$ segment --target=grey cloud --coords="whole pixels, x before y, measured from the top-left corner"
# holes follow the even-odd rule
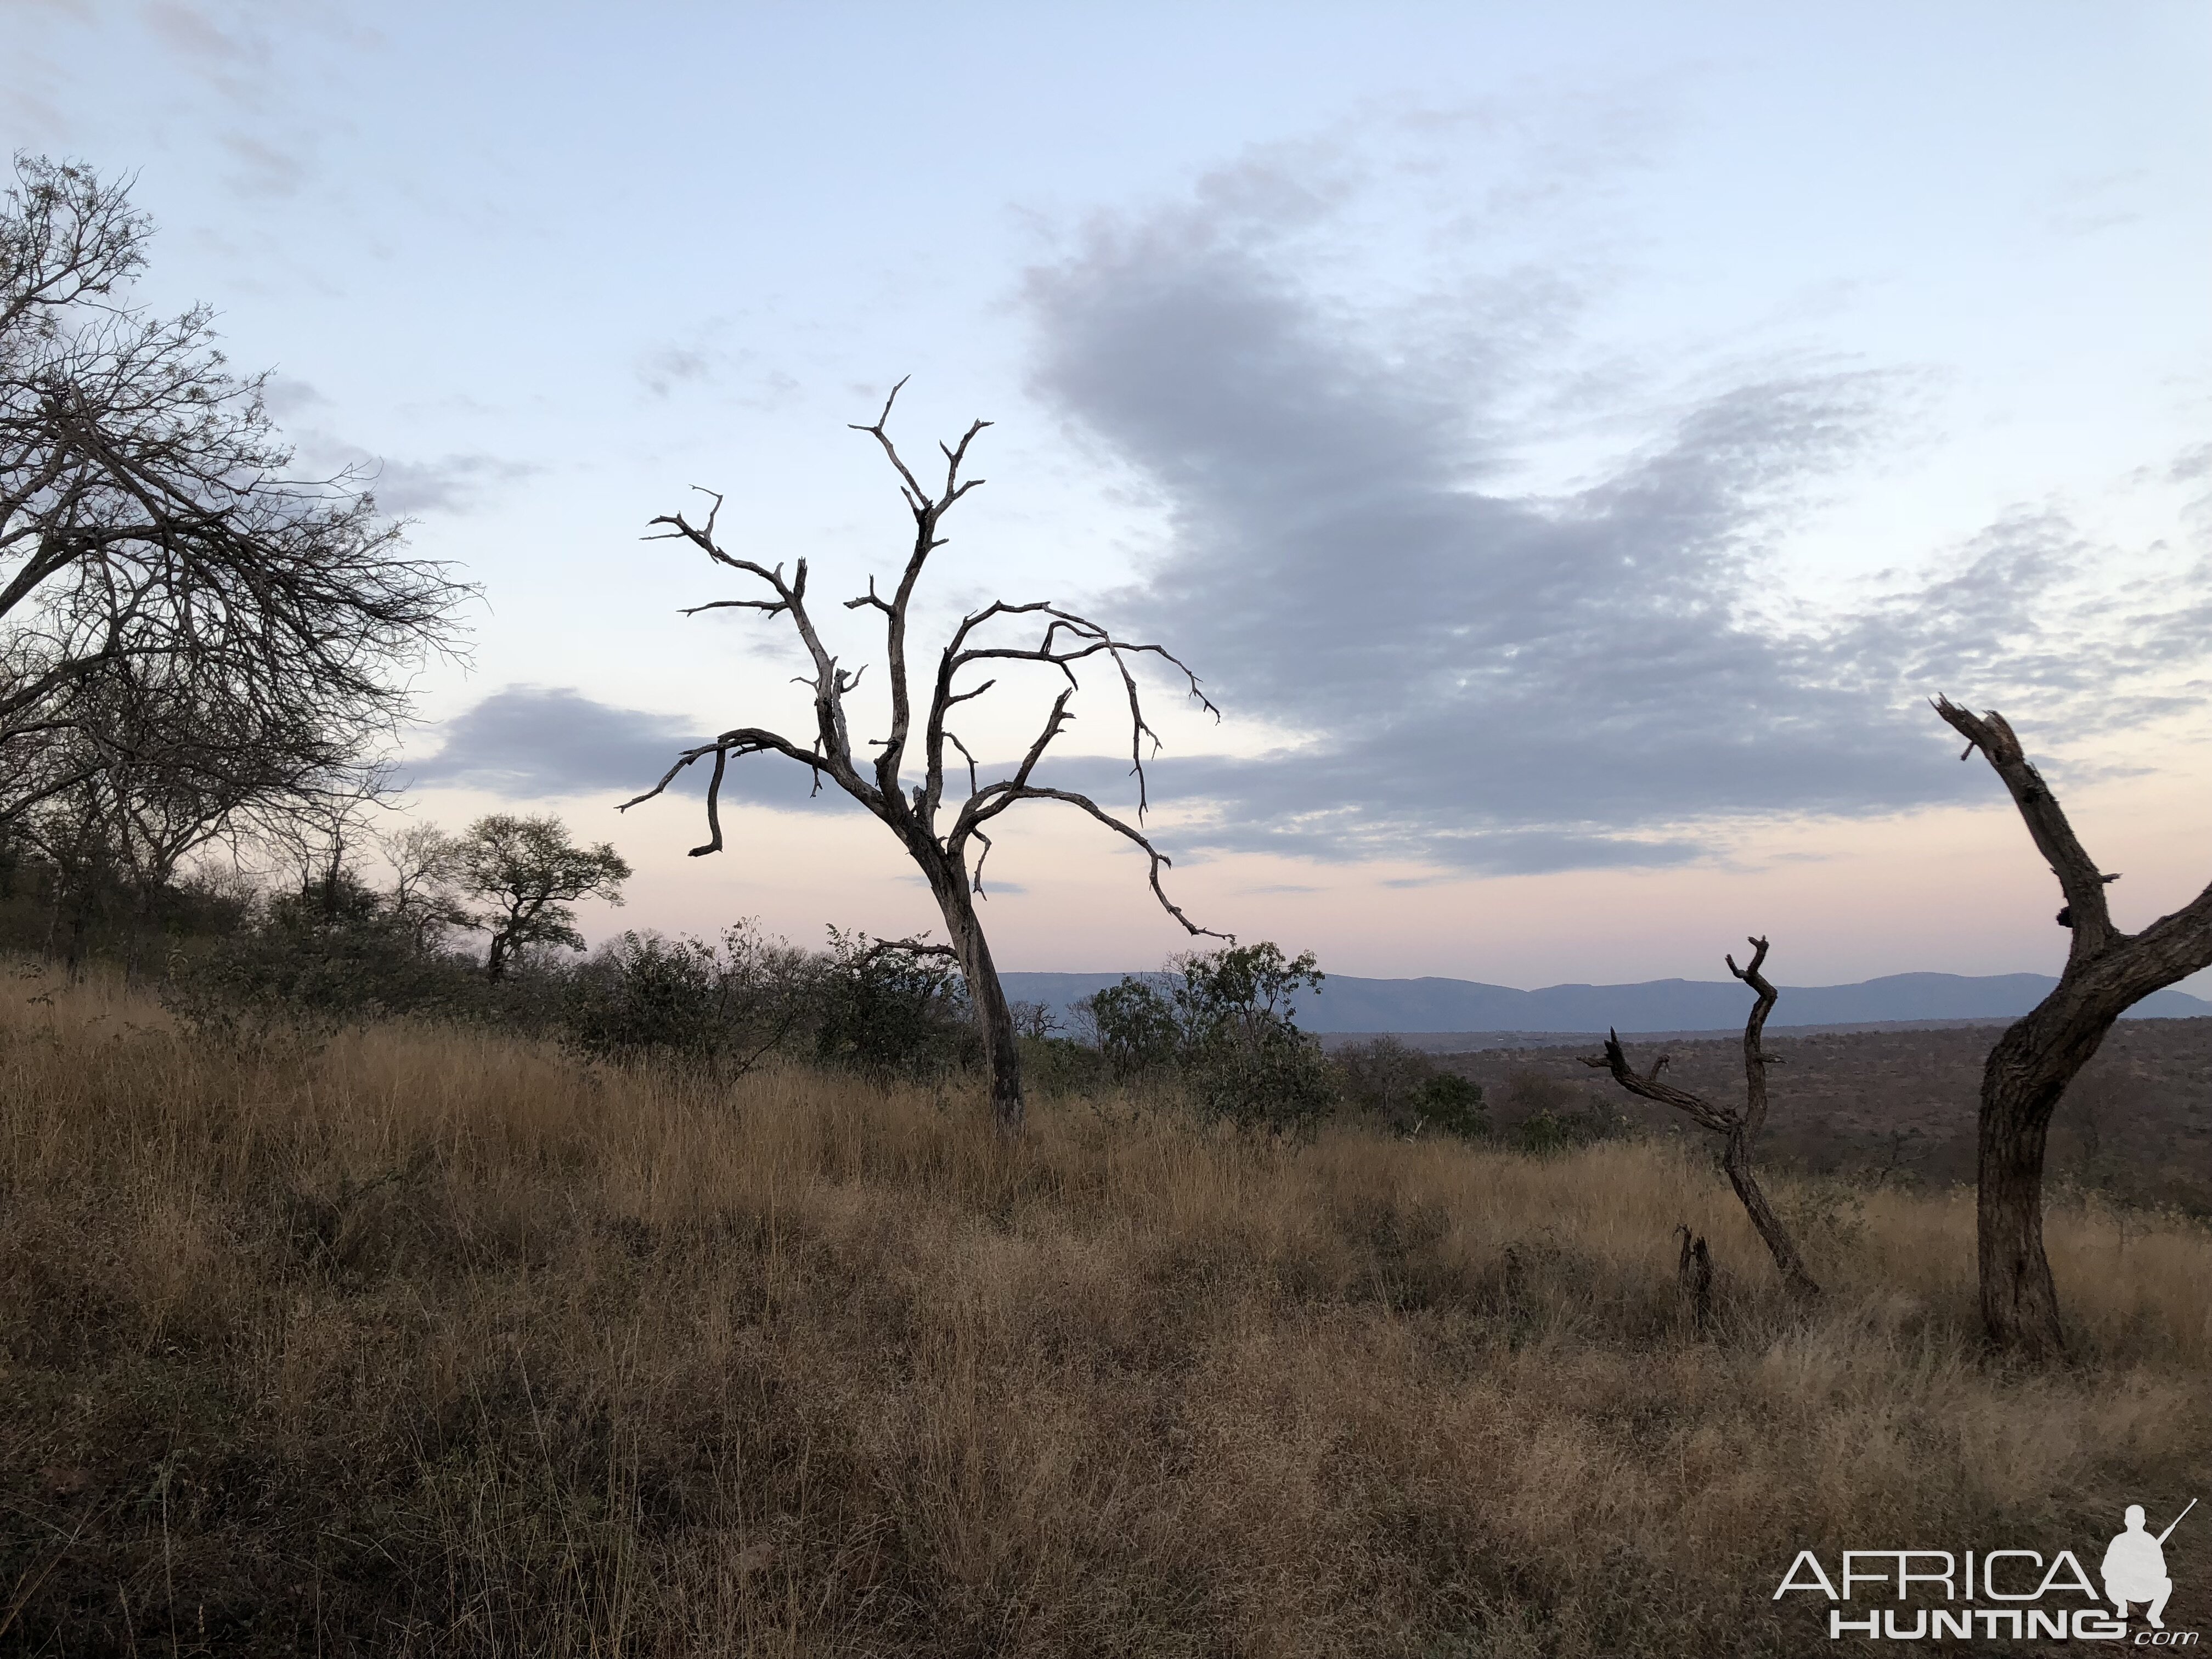
[[[532,465],[480,453],[449,455],[433,461],[416,462],[373,457],[372,489],[381,510],[401,516],[431,512],[464,514],[477,508],[483,494],[501,485],[532,477],[543,469]]]
[[[1498,386],[1531,374],[1529,329],[1474,342],[1431,314],[1435,340],[1382,347],[1358,317],[1303,287],[1292,244],[1267,216],[1267,195],[1240,173],[1236,199],[1096,228],[1070,256],[1032,273],[1028,296],[1040,333],[1036,389],[1152,481],[1170,512],[1172,550],[1115,613],[1174,647],[1237,706],[1307,735],[1297,747],[1260,759],[1163,761],[1158,798],[1204,796],[1217,812],[1198,844],[1344,856],[1414,854],[1468,870],[1528,870],[1679,862],[1711,851],[1717,821],[1753,814],[1863,814],[1966,797],[1978,782],[1954,765],[1920,696],[2033,688],[2044,711],[2111,698],[2112,720],[2138,717],[2158,702],[2139,672],[2204,653],[2171,605],[2127,624],[2063,591],[2093,550],[2054,513],[2007,520],[1961,554],[1956,575],[1841,617],[1774,621],[1761,565],[1811,483],[1880,437],[1889,386],[1869,373],[1778,373],[1682,407],[1667,430],[1595,483],[1558,495],[1515,495],[1478,487],[1513,459]],[[1288,191],[1303,235],[1315,205]]]
[[[414,783],[477,787],[514,799],[559,797],[646,788],[693,735],[695,729],[682,719],[602,704],[572,689],[520,685],[503,688],[444,724],[441,750],[411,769]]]
[[[738,407],[765,410],[789,403],[800,389],[800,383],[788,373],[768,365],[758,351],[726,343],[734,326],[724,319],[711,319],[693,328],[687,337],[658,342],[639,353],[634,368],[641,389],[654,398],[665,399],[682,392],[714,388],[728,402]]]
[[[230,183],[242,195],[263,198],[289,198],[299,194],[311,175],[306,149],[295,143],[272,143],[248,133],[235,131],[220,135],[219,142],[238,164],[239,170],[232,174]]]
[[[263,382],[263,399],[270,414],[281,420],[313,408],[327,406],[331,400],[311,383],[292,377],[272,374]]]
[[[641,357],[637,367],[638,378],[646,389],[656,397],[666,398],[675,386],[707,380],[713,370],[708,354],[696,346],[666,344],[649,351]]]
[[[380,455],[322,430],[311,428],[295,432],[297,470],[331,477],[346,473],[371,490],[380,511],[402,517],[433,513],[466,514],[483,505],[483,498],[501,487],[537,475],[542,467],[483,453],[452,453],[434,459],[414,460]],[[308,381],[273,374],[263,385],[264,401],[270,414],[280,420],[329,410],[331,400]]]
[[[465,787],[522,801],[599,794],[628,798],[654,784],[682,750],[702,740],[703,730],[684,717],[627,708],[599,702],[571,687],[506,686],[443,724],[441,749],[411,767],[410,785]],[[732,767],[724,787],[725,801],[798,809],[808,805],[810,780],[805,769],[772,757]],[[704,763],[686,773],[670,793],[696,795],[704,787]]]
[[[341,7],[313,0],[228,0],[215,5],[202,0],[147,0],[139,13],[151,34],[165,46],[179,78],[196,80],[215,95],[234,124],[215,128],[216,141],[237,164],[224,181],[237,193],[248,198],[282,198],[297,196],[315,175],[321,143],[332,130],[329,111],[305,107],[299,89],[321,78],[299,63],[302,49],[346,60],[351,68],[378,37]]]
[[[229,76],[261,70],[267,67],[268,51],[265,43],[242,33],[229,33],[215,23],[204,9],[171,0],[157,0],[143,8],[143,16],[155,33],[183,57],[203,64],[210,75]]]
[[[481,507],[486,496],[501,487],[536,475],[542,467],[482,453],[456,453],[429,460],[411,460],[384,456],[318,432],[301,434],[299,456],[304,469],[330,474],[349,472],[368,488],[381,512],[402,517],[434,513],[464,514]],[[309,386],[300,406],[325,401]]]

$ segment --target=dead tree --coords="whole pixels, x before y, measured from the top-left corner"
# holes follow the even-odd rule
[[[1808,1297],[1820,1293],[1790,1235],[1759,1185],[1753,1166],[1755,1142],[1764,1126],[1768,1108],[1767,1067],[1780,1061],[1762,1050],[1763,1027],[1778,996],[1776,988],[1762,974],[1769,941],[1758,937],[1748,940],[1754,951],[1747,967],[1738,969],[1731,955],[1724,958],[1732,975],[1752,988],[1757,996],[1746,1025],[1743,1041],[1747,1097],[1741,1109],[1717,1105],[1700,1096],[1664,1083],[1660,1076],[1671,1057],[1661,1054],[1647,1073],[1638,1074],[1629,1064],[1617,1034],[1610,1031],[1602,1057],[1585,1059],[1585,1065],[1609,1070],[1615,1080],[1634,1095],[1680,1109],[1702,1127],[1724,1136],[1723,1167],[1753,1224],[1771,1254],[1786,1285],[1792,1293]]]
[[[1136,846],[1150,860],[1150,886],[1168,913],[1193,935],[1207,934],[1167,897],[1159,878],[1170,863],[1143,831],[1081,793],[1032,781],[1039,762],[1071,720],[1079,663],[1098,657],[1112,663],[1126,696],[1140,825],[1146,808],[1144,744],[1159,745],[1144,712],[1131,659],[1155,655],[1182,676],[1193,699],[1219,718],[1190,669],[1162,646],[1125,641],[1090,618],[1048,602],[992,603],[964,617],[942,650],[920,720],[919,778],[906,771],[918,715],[908,665],[909,607],[948,511],[983,480],[960,477],[971,443],[991,422],[976,420],[955,446],[939,445],[946,462],[944,485],[933,494],[901,457],[885,428],[902,380],[873,423],[852,427],[875,438],[896,476],[915,527],[910,550],[892,596],[881,597],[874,581],[845,608],[878,611],[884,617],[889,728],[872,760],[855,759],[845,703],[865,670],[845,671],[823,639],[807,603],[808,562],[798,559],[791,574],[729,551],[716,539],[720,495],[701,525],[679,514],[653,519],[664,538],[688,540],[715,562],[765,585],[770,597],[715,600],[685,611],[745,609],[788,618],[811,659],[815,732],[805,743],[757,726],[737,726],[681,753],[659,782],[622,810],[657,796],[687,767],[712,756],[706,807],[709,841],[690,850],[696,858],[722,848],[719,799],[728,762],[756,754],[777,754],[809,769],[817,794],[825,776],[891,830],[923,875],[935,899],[969,990],[990,1077],[992,1111],[1001,1131],[1018,1131],[1024,1112],[1014,1020],[977,915],[990,823],[1020,801],[1050,800],[1074,806]],[[997,679],[966,684],[969,670],[1019,663],[1040,665],[1066,679],[1034,740],[1008,775],[982,784],[975,757],[951,726],[954,710],[990,691]],[[1042,621],[1042,635],[1030,646],[982,642],[992,624],[1012,617]],[[963,769],[970,782],[964,799],[957,793],[957,776]]]
[[[1997,1347],[2028,1358],[2056,1357],[2065,1349],[2056,1293],[2043,1240],[2041,1188],[2049,1125],[2068,1084],[2096,1052],[2116,1018],[2142,999],[2212,963],[2212,885],[2184,907],[2130,936],[2112,921],[2105,889],[2118,875],[2100,873],[2008,722],[1994,710],[1978,716],[1939,696],[1932,706],[1968,743],[1962,761],[1979,750],[2007,787],[2036,847],[2057,878],[2065,902],[2056,920],[2073,935],[2059,982],[2036,1007],[2002,1033],[1984,1065],[1978,1115],[1978,1247],[1980,1306],[1987,1334]]]

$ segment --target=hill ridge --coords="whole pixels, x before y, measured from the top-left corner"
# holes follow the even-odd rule
[[[1738,981],[1673,978],[1607,985],[1573,981],[1528,990],[1437,975],[1397,979],[1329,975],[1321,992],[1299,998],[1299,1022],[1310,1030],[1332,1032],[1582,1031],[1666,1032],[1723,1029],[1742,1023],[1752,994]],[[1777,1027],[2010,1019],[2026,1012],[2057,983],[2055,976],[2023,973],[1989,976],[1908,971],[1837,986],[1783,986],[1771,1024]],[[1073,1003],[1125,977],[1118,973],[1006,972],[1001,976],[1010,998],[1047,1004],[1066,1021]],[[2128,1018],[2212,1017],[2212,1002],[2169,988],[2143,1000]]]

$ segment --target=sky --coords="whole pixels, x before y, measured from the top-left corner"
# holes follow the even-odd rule
[[[774,756],[733,769],[723,853],[707,859],[696,792],[617,812],[690,743],[739,724],[808,730],[788,626],[746,611],[679,611],[752,591],[649,522],[720,495],[724,544],[846,599],[900,566],[912,526],[865,425],[904,376],[890,431],[918,459],[983,417],[972,474],[916,606],[927,641],[992,599],[1069,605],[1187,661],[1223,718],[1151,677],[1147,829],[1174,860],[1170,894],[1208,927],[1318,951],[1324,969],[1524,985],[1722,975],[1721,953],[1765,933],[1784,984],[1911,971],[2057,971],[2056,890],[1994,777],[1927,708],[1937,692],[2012,718],[2105,869],[2124,927],[2186,902],[2212,869],[2212,13],[2195,5],[1096,4],[469,4],[0,0],[13,64],[0,83],[6,144],[125,175],[160,228],[139,297],[159,311],[211,303],[234,367],[261,370],[303,471],[362,467],[414,545],[481,584],[466,661],[424,663],[401,758],[407,814],[455,828],[489,811],[553,811],[636,866],[623,908],[586,907],[585,929],[712,933],[744,916],[804,943],[830,924],[896,937],[933,926],[928,895],[884,829]],[[983,914],[1002,967],[1103,971],[1151,967],[1188,941],[1146,890],[1144,860],[1068,808],[1036,802],[1000,821]],[[1133,812],[1126,708],[1095,674],[1039,778]],[[1027,746],[1054,687],[1019,671],[970,706],[962,734],[988,769]],[[875,617],[822,607],[842,662],[881,655]],[[880,663],[854,705],[870,735],[882,722]]]

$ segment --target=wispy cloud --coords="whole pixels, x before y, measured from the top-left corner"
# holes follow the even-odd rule
[[[654,397],[665,398],[678,386],[705,382],[712,377],[714,367],[708,351],[698,345],[671,343],[652,348],[641,356],[635,370],[641,385]]]
[[[539,465],[485,453],[458,453],[432,459],[415,459],[383,455],[312,428],[297,434],[296,471],[319,476],[349,474],[369,490],[381,513],[405,518],[435,514],[463,515],[483,508],[503,488],[542,472]],[[290,385],[285,386],[287,403],[303,408]]]
[[[377,504],[386,513],[405,516],[430,513],[465,514],[477,509],[497,488],[530,477],[543,470],[535,465],[482,453],[453,454],[418,462],[364,454],[362,459]]]
[[[651,398],[664,399],[686,392],[713,391],[733,406],[759,410],[787,404],[799,392],[799,382],[790,374],[769,363],[759,351],[732,342],[736,327],[726,319],[711,319],[678,336],[654,341],[639,352],[633,368],[639,386]]]
[[[302,46],[309,44],[356,58],[377,40],[373,31],[327,0],[144,0],[137,15],[183,82],[196,82],[214,96],[215,140],[234,164],[225,182],[241,197],[283,199],[298,196],[317,175],[323,142],[331,132],[329,111],[304,107],[299,95],[301,81],[315,78],[299,59]]]

